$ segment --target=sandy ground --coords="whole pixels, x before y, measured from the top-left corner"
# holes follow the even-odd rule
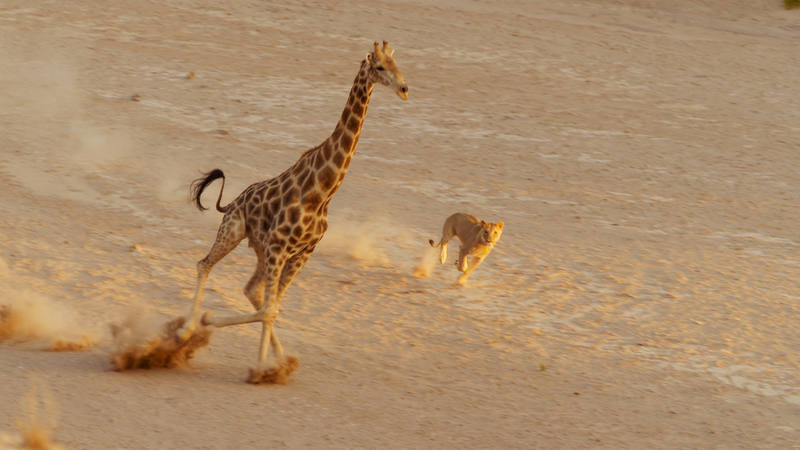
[[[0,431],[11,433],[26,410],[22,400],[34,385],[46,384],[54,405],[54,438],[69,448],[596,448],[798,448],[800,441],[800,50],[800,15],[775,0],[437,1],[384,2],[144,1],[89,0],[78,2],[5,0],[0,7],[0,304],[38,304],[39,341],[0,343]],[[300,358],[300,368],[286,386],[253,386],[243,382],[256,357],[259,325],[219,329],[186,369],[122,372],[111,371],[109,323],[147,311],[162,322],[187,312],[194,287],[195,265],[213,241],[220,214],[196,211],[187,201],[187,184],[201,172],[220,167],[227,173],[226,200],[254,181],[277,175],[333,130],[360,62],[374,40],[388,39],[411,90],[408,102],[376,86],[356,157],[330,208],[330,231],[289,290],[276,326],[286,348]],[[458,289],[452,259],[423,279],[411,275],[446,216],[458,210],[506,224],[502,241],[465,287]],[[241,289],[254,268],[253,253],[243,244],[212,271],[202,308],[218,314],[249,311]],[[42,352],[56,329],[87,337],[97,345],[81,352]],[[212,204],[217,185],[205,197]]]

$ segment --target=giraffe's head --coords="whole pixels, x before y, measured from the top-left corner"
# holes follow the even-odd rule
[[[376,82],[392,88],[401,99],[408,100],[408,87],[393,57],[394,50],[390,48],[387,41],[383,41],[382,48],[377,41],[374,43],[372,52],[368,53],[366,57],[369,65],[369,73],[372,80]]]

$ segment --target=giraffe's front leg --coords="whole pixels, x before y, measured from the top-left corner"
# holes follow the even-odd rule
[[[283,350],[275,334],[274,327],[274,322],[278,315],[281,296],[279,280],[283,271],[280,264],[276,264],[273,268],[268,265],[266,272],[266,287],[270,290],[266,300],[257,313],[261,317],[262,329],[259,350],[259,356],[256,368],[251,370],[247,381],[254,384],[267,383],[285,383],[288,379],[288,375],[294,370],[294,366],[287,374],[283,367]],[[274,348],[278,361],[278,368],[267,370],[266,365],[270,345]]]

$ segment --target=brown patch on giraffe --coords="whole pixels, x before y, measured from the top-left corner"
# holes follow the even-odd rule
[[[310,215],[305,215],[302,219],[302,224],[307,226],[307,224],[308,226],[313,219],[314,218]]]
[[[353,139],[350,135],[346,134],[344,134],[341,138],[340,142],[342,147],[348,150],[350,149],[353,141]]]
[[[349,107],[346,107],[343,111],[340,120],[340,122],[344,123],[345,122],[346,122],[349,117],[351,113],[351,111]]]
[[[282,200],[279,196],[276,196],[270,203],[269,207],[270,209],[270,213],[274,216],[276,215],[280,208]]]
[[[301,187],[301,188],[303,192],[310,192],[314,188],[315,182],[315,177],[310,173],[302,180]]]
[[[359,101],[352,106],[352,112],[357,116],[362,116],[364,111],[364,107],[363,106]]]
[[[305,196],[303,203],[304,208],[308,211],[316,211],[322,201],[321,195],[317,192],[313,192]],[[307,218],[310,221],[312,217],[307,215],[304,219],[304,223],[307,223],[305,219]]]
[[[300,193],[297,187],[293,185],[289,191],[283,196],[287,200],[286,205],[298,204],[300,200]]]
[[[322,154],[325,160],[329,160],[331,155],[332,150],[332,146],[328,143],[326,142],[322,149]]]
[[[184,324],[186,319],[182,317],[175,319],[164,324],[160,331],[153,332],[151,325],[143,322],[141,316],[133,313],[120,324],[112,324],[111,329],[115,347],[111,359],[112,368],[116,371],[121,371],[133,369],[172,368],[186,365],[193,356],[196,350],[208,345],[212,329],[200,325],[186,340],[180,339],[177,332]]]
[[[331,142],[335,142],[338,141],[341,136],[343,132],[343,127],[339,124],[337,124],[337,126],[331,136]]]
[[[318,174],[318,180],[322,189],[326,191],[331,189],[334,185],[336,176],[333,170],[329,166],[325,166]]]
[[[295,206],[288,209],[288,221],[293,224],[298,223],[299,223],[301,214],[301,210],[300,208]]]
[[[360,121],[358,117],[354,115],[355,116],[351,116],[347,123],[347,128],[353,133],[354,133],[359,130],[360,125]]]
[[[352,157],[349,153],[346,158],[344,163],[343,168],[346,169],[349,167]]]
[[[292,233],[295,238],[300,238],[302,234],[303,228],[303,227],[298,224],[293,228]]]
[[[277,230],[279,233],[285,236],[287,236],[291,233],[292,229],[290,225],[284,225],[280,227]]]
[[[316,154],[315,157],[314,165],[316,170],[319,170],[326,162],[326,160],[320,154]]]
[[[298,181],[297,185],[302,185],[301,181],[299,180],[303,180],[310,175],[311,171],[309,167],[307,165],[303,165],[303,169],[300,173],[296,178],[297,182]]]
[[[288,192],[288,191],[291,187],[293,183],[293,181],[291,177],[286,177],[282,182],[280,187],[282,195],[283,194],[284,194]]]
[[[333,156],[332,160],[334,164],[338,167],[342,167],[342,165],[344,161],[344,157],[342,153],[343,152],[337,151]]]
[[[244,196],[243,197],[243,201],[245,204],[249,203],[253,195],[253,190],[251,185],[246,191]]]

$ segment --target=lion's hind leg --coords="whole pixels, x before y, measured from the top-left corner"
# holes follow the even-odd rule
[[[438,244],[435,244],[433,240],[429,240],[429,244],[433,247],[440,247],[440,263],[443,264],[446,262],[447,256],[447,250],[448,242],[444,240],[446,239],[443,237]]]

